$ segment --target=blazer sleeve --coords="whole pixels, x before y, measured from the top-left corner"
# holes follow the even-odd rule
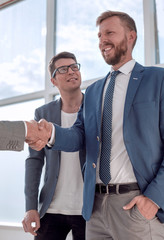
[[[164,190],[163,186],[164,180],[164,70],[159,68],[158,71],[159,78],[157,80],[161,79],[162,84],[160,90],[160,94],[159,111],[158,109],[159,115],[159,134],[160,138],[157,138],[155,134],[155,136],[152,140],[154,144],[153,146],[157,153],[159,152],[158,149],[160,149],[160,154],[156,155],[156,159],[152,162],[151,167],[153,171],[154,175],[151,180],[143,194],[149,198],[157,204],[162,210],[164,213]],[[163,217],[162,221],[164,221],[164,215]],[[156,129],[152,130],[156,132]]]
[[[58,150],[68,152],[73,152],[81,150],[85,148],[85,136],[84,132],[85,132],[84,128],[83,109],[83,103],[79,112],[78,111],[78,116],[76,121],[72,127],[68,128],[63,128],[59,126],[56,124],[54,124],[55,128],[55,142],[53,146],[52,145],[52,150]]]
[[[23,121],[0,121],[0,150],[1,150],[20,151],[24,149],[25,133],[25,125]]]
[[[42,171],[43,165],[44,167],[44,158],[45,154],[44,147],[42,150],[38,151],[36,151],[32,149],[29,146],[29,155],[26,160],[25,165],[25,201],[26,207],[25,205],[26,211],[33,210],[38,210],[38,202],[39,188]],[[38,121],[39,121],[41,117],[40,116],[38,111],[36,109],[35,114],[35,120]]]

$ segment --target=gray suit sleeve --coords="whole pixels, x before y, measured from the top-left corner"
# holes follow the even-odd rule
[[[33,210],[38,210],[38,202],[39,188],[42,171],[42,169],[44,165],[44,158],[45,154],[44,147],[42,150],[38,151],[36,151],[32,149],[29,147],[29,155],[26,160],[25,167],[25,191],[26,211]],[[41,119],[37,110],[35,110],[35,120],[38,121]]]
[[[25,133],[25,125],[23,121],[0,121],[0,150],[1,150],[20,151],[24,149]]]

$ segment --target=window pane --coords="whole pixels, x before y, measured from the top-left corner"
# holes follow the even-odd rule
[[[0,79],[0,99],[5,98],[35,91],[41,90],[44,88],[45,70],[45,50],[46,28],[46,0],[29,0],[27,1],[21,1],[15,4],[5,8],[0,11]]]
[[[96,20],[99,15],[103,12],[107,10],[124,11],[134,18],[138,29],[138,37],[136,46],[133,53],[133,57],[142,64],[144,64],[144,36],[143,13],[143,5],[142,0],[133,1],[129,0],[122,0],[118,1],[112,0],[103,0],[99,1],[91,0],[90,1],[86,0],[81,1],[73,0],[71,1],[71,5],[69,0],[59,0],[57,6],[57,52],[64,51],[70,51],[76,54],[77,59],[81,64],[82,79],[86,80],[106,75],[110,68],[105,62],[102,57],[98,47],[98,36],[97,38],[98,29],[96,26]]]
[[[24,182],[25,164],[25,160],[28,155],[28,147],[26,143],[24,151],[19,152],[7,151],[0,151],[0,160],[1,164],[0,171],[0,189],[1,193],[0,202],[0,222],[18,222],[20,223],[24,215],[25,211]],[[24,103],[22,103],[0,108],[0,116],[4,116],[0,120],[30,120],[34,118],[34,109],[44,104],[44,100],[39,98],[39,100],[31,101]]]
[[[163,25],[164,19],[164,1],[162,0],[156,0],[156,4],[157,18],[157,23],[158,33],[159,49],[159,63],[163,64],[164,62],[164,29]]]

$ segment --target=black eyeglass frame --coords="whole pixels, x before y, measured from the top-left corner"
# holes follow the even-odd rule
[[[69,65],[58,67],[60,68],[55,69],[52,75],[52,77],[53,79],[57,71],[61,74],[63,74],[68,73],[68,69],[71,68],[72,71],[79,71],[80,69],[80,65],[81,67],[80,63],[74,63]],[[67,68],[67,71],[63,73],[61,72],[60,71],[61,67],[62,69],[63,67]],[[72,68],[75,64],[77,66],[77,70],[76,70]]]

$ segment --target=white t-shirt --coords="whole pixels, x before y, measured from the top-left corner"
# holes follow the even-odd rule
[[[61,161],[59,175],[53,199],[47,211],[47,213],[53,213],[69,215],[81,215],[83,198],[83,182],[80,164],[79,156],[79,152],[63,152],[62,150],[61,155]],[[65,128],[69,127],[73,125],[77,117],[77,113],[68,113],[61,111],[61,126]]]

